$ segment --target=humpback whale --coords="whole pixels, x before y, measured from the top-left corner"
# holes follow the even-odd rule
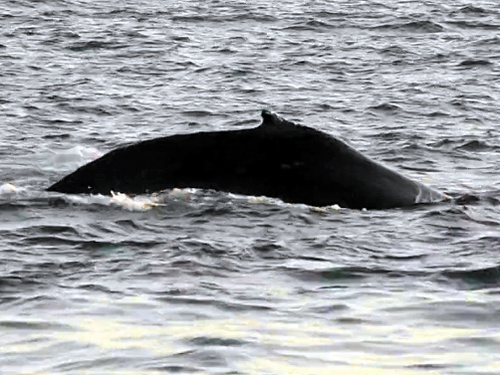
[[[65,193],[109,194],[113,191],[129,194],[149,193],[172,188],[194,188],[211,189],[245,195],[274,197],[289,203],[302,203],[314,206],[326,206],[336,204],[342,207],[360,209],[384,209],[445,200],[445,195],[374,161],[338,139],[321,131],[289,121],[267,110],[262,110],[262,124],[254,128],[238,130],[202,132],[167,136],[143,141],[113,150],[101,157],[81,167],[52,185],[46,190]]]

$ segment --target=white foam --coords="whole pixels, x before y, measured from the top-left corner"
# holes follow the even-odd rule
[[[86,205],[96,204],[106,206],[118,206],[131,211],[146,211],[158,206],[160,206],[161,199],[157,195],[132,197],[123,193],[111,191],[111,196],[98,194],[94,195],[67,195],[63,197],[72,203]]]
[[[182,201],[188,200],[195,191],[195,189],[184,188],[182,189],[178,188],[174,188],[169,192],[168,197],[174,200],[184,200]]]
[[[32,189],[24,187],[18,186],[15,182],[11,181],[0,185],[0,199],[9,201],[21,199],[28,198],[32,197],[34,192]]]
[[[271,198],[266,196],[251,196],[247,198],[248,203],[261,204],[278,204],[283,202],[275,198]]]
[[[147,197],[130,197],[129,195],[122,193],[116,193],[111,191],[110,203],[116,205],[120,206],[128,210],[133,211],[146,211],[150,209],[159,205],[155,200],[155,196]]]
[[[13,182],[10,182],[0,185],[0,195],[4,196],[8,196],[17,194],[19,189]]]
[[[334,212],[342,210],[342,206],[341,208],[338,204],[334,204],[332,205],[319,207],[317,206],[308,206],[311,212],[324,213]]]

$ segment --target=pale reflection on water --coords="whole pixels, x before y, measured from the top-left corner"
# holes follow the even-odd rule
[[[441,374],[443,369],[465,361],[470,364],[478,371],[492,371],[500,363],[486,353],[461,352],[456,350],[460,346],[454,345],[455,351],[449,351],[447,342],[464,340],[479,337],[483,339],[500,340],[500,330],[492,330],[437,326],[421,324],[406,324],[395,322],[391,325],[375,322],[339,322],[315,319],[294,322],[281,320],[279,316],[264,316],[258,317],[243,313],[223,319],[169,320],[146,323],[123,310],[123,318],[99,316],[65,316],[56,325],[48,319],[24,321],[12,316],[9,324],[19,327],[26,326],[26,334],[20,339],[19,335],[6,336],[7,340],[0,348],[0,355],[7,357],[26,353],[27,358],[39,358],[38,364],[26,362],[26,373],[39,375],[53,373],[41,367],[70,370],[78,369],[79,373],[93,373],[91,369],[96,359],[109,362],[113,374],[154,374],[165,373],[147,365],[148,361],[159,362],[166,358],[180,356],[181,363],[183,354],[207,347],[216,352],[219,347],[221,357],[227,355],[227,349],[231,346],[238,355],[227,361],[227,366],[238,373],[253,374],[403,374],[417,374],[425,370],[426,374]],[[131,311],[136,304],[142,309],[155,304],[144,298],[121,298],[114,306],[112,301],[96,301],[100,308],[106,302],[110,309],[127,306]],[[131,370],[128,363],[120,364],[121,355],[128,357],[146,359],[144,368],[135,364]],[[201,370],[194,373],[207,373]],[[205,341],[195,341],[201,338]]]

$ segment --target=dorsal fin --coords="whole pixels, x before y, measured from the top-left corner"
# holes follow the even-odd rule
[[[261,111],[261,114],[263,121],[261,125],[262,126],[268,127],[273,126],[294,125],[293,123],[286,120],[282,118],[276,114],[268,110],[265,109]]]

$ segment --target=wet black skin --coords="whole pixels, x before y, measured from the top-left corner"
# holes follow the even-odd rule
[[[249,129],[174,135],[148,140],[114,150],[71,173],[47,189],[63,193],[108,194],[112,191],[133,194],[149,193],[166,189],[190,187],[216,190],[246,195],[275,197],[289,203],[302,203],[314,206],[325,206],[335,204],[348,208],[381,209],[408,206],[418,203],[438,200],[442,198],[441,194],[394,171],[368,158],[335,137],[309,127],[294,124],[266,110],[262,112],[263,123],[259,126]]]

